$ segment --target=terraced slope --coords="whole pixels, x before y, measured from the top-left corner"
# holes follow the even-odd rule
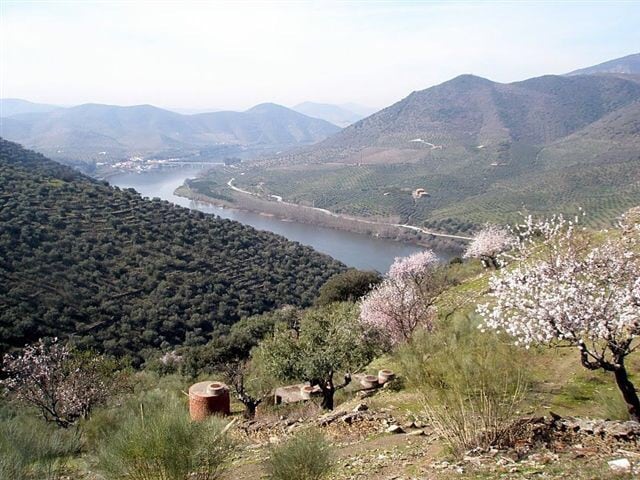
[[[322,283],[345,266],[330,258],[282,237],[157,200],[145,200],[132,190],[121,190],[90,179],[66,167],[0,139],[0,352],[44,336],[71,336],[82,345],[137,358],[147,349],[184,344],[193,345],[206,342],[222,327],[233,323],[242,317],[290,304],[309,305]]]

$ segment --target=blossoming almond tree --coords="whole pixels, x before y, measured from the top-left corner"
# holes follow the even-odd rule
[[[434,302],[437,296],[442,290],[443,283],[437,271],[438,258],[432,251],[428,250],[403,258],[397,258],[391,267],[384,281],[370,292],[361,303],[360,319],[362,323],[384,332],[388,342],[392,345],[408,340],[418,326],[431,328],[435,312]]]
[[[487,268],[493,266],[496,270],[502,265],[498,257],[501,253],[513,247],[516,243],[516,238],[507,228],[495,225],[487,225],[481,231],[476,234],[466,250],[464,254],[464,258],[479,258]]]
[[[625,366],[625,358],[638,348],[637,338],[640,334],[640,258],[634,226],[626,224],[622,231],[609,234],[606,240],[598,242],[577,228],[577,220],[568,221],[560,215],[547,221],[533,221],[530,217],[520,229],[520,238],[513,267],[496,274],[489,280],[493,302],[478,307],[486,328],[505,331],[526,347],[537,344],[574,346],[578,349],[582,365],[591,370],[601,369],[612,373],[633,420],[640,421],[640,401]]]
[[[5,355],[2,368],[6,378],[0,382],[18,401],[36,408],[45,420],[55,422],[59,427],[67,428],[80,418],[86,417],[94,406],[103,402],[114,392],[113,372],[115,365],[104,357],[99,355],[84,355],[73,352],[68,346],[59,344],[56,340],[48,344],[41,340],[36,344],[27,346],[21,354],[13,355]]]

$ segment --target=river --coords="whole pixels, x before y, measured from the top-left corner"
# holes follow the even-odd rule
[[[261,230],[269,231],[283,236],[290,240],[311,246],[318,251],[329,255],[352,267],[360,269],[386,272],[396,257],[409,255],[422,249],[418,246],[356,233],[312,225],[282,220],[277,218],[256,213],[221,207],[195,201],[174,195],[174,191],[188,178],[192,178],[198,175],[198,169],[177,169],[173,170],[160,170],[151,172],[118,174],[109,178],[110,183],[121,188],[133,188],[143,196],[151,198],[157,197],[181,206],[217,215],[223,218],[235,220]],[[450,257],[449,252],[437,252],[444,258]]]

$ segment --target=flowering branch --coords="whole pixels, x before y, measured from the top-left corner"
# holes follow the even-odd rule
[[[80,418],[86,418],[94,406],[106,400],[112,392],[114,384],[111,380],[113,373],[113,365],[108,365],[102,356],[83,356],[75,354],[69,347],[59,344],[55,338],[52,343],[48,344],[41,340],[37,344],[26,347],[20,355],[4,355],[3,370],[6,377],[0,384],[8,390],[17,401],[33,406],[37,409],[45,420],[54,422],[63,428],[67,428]]]
[[[442,290],[443,284],[437,274],[438,257],[431,251],[427,250],[404,258],[397,258],[390,268],[385,280],[370,292],[361,302],[360,322],[383,332],[390,345],[396,344],[408,340],[416,328],[423,327],[428,329],[432,328],[436,312],[435,301],[437,297]]]
[[[516,339],[516,343],[528,347],[535,344],[568,345],[578,348],[582,365],[591,370],[600,369],[614,373],[617,384],[622,393],[632,419],[640,421],[640,401],[625,369],[624,360],[636,347],[632,344],[640,334],[640,261],[636,236],[637,228],[627,226],[599,243],[577,228],[579,219],[568,220],[560,215],[548,220],[535,222],[530,216],[519,228],[519,241],[512,257],[516,262],[513,268],[494,275],[490,280],[492,302],[478,306],[478,312],[484,317],[484,328],[505,331]]]

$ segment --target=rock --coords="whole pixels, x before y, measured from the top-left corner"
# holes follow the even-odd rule
[[[419,430],[415,430],[408,433],[407,434],[407,435],[412,436],[424,436],[425,434],[424,430],[420,429]]]
[[[614,460],[608,462],[609,467],[614,471],[619,472],[631,472],[631,465],[630,461],[626,458],[622,458]]]
[[[356,415],[352,413],[343,416],[339,419],[343,422],[349,424],[353,423],[353,421],[356,416]]]
[[[623,422],[606,422],[610,424],[606,429],[606,433],[611,436],[622,439],[630,439],[634,437],[640,437],[640,423],[631,421],[627,421]]]
[[[359,403],[355,408],[354,406],[353,412],[361,412],[366,411],[369,409],[368,405],[367,405],[363,403]]]
[[[387,433],[398,434],[404,433],[404,431],[400,425],[394,424],[390,426],[386,429],[386,431]]]

